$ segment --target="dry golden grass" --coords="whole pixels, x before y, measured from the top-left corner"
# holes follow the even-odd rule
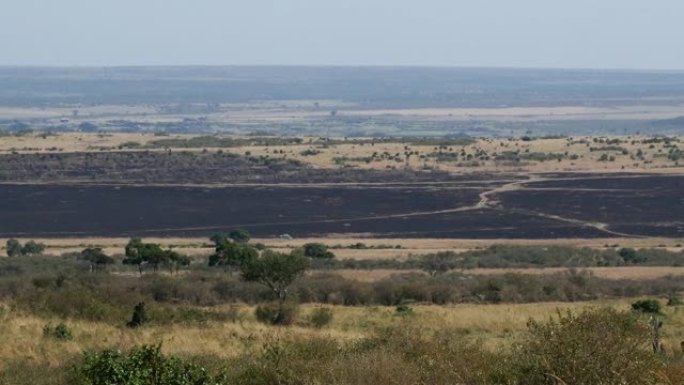
[[[277,146],[245,146],[221,149],[225,151],[240,154],[248,152],[255,156],[268,156],[274,158],[295,159],[319,168],[337,168],[344,164],[359,168],[370,169],[402,168],[407,167],[417,169],[427,167],[454,172],[513,172],[532,173],[561,171],[605,172],[644,171],[678,173],[684,172],[684,165],[677,165],[665,156],[669,150],[661,143],[650,145],[638,143],[631,144],[632,139],[642,139],[646,137],[611,137],[628,141],[619,145],[634,155],[640,149],[645,155],[646,161],[630,159],[630,155],[623,155],[618,151],[590,151],[590,147],[602,147],[607,145],[593,142],[591,137],[574,137],[575,142],[569,143],[567,138],[549,139],[538,139],[533,141],[480,139],[469,145],[454,145],[443,151],[449,153],[459,153],[462,149],[471,155],[482,149],[491,156],[492,160],[478,160],[478,166],[459,166],[460,161],[440,162],[433,158],[422,159],[414,155],[406,162],[403,156],[406,144],[401,142],[366,144],[339,144],[326,147],[305,144]],[[151,134],[138,134],[118,133],[105,135],[90,133],[62,133],[49,136],[33,135],[0,137],[0,152],[16,151],[21,152],[72,152],[95,151],[100,147],[114,150],[123,143],[136,142],[144,145],[153,140],[161,139]],[[506,151],[534,152],[576,155],[577,159],[566,158],[559,161],[530,161],[512,164],[493,161],[493,154],[500,154]],[[337,163],[334,158],[365,158],[377,153],[385,153],[400,154],[400,162],[388,159],[368,162],[354,160]],[[434,145],[408,145],[408,149],[426,155],[438,151]],[[599,158],[605,153],[616,157],[614,162],[600,162]],[[320,152],[316,155],[302,156],[302,151],[313,148]],[[163,138],[189,138],[194,135],[173,135]],[[185,151],[202,151],[203,148],[192,148]],[[586,140],[590,144],[576,143],[580,139]],[[218,148],[206,148],[213,151]]]
[[[408,258],[443,251],[461,252],[488,247],[495,244],[525,246],[536,246],[557,245],[581,247],[602,248],[610,246],[641,248],[661,248],[673,251],[680,251],[684,242],[680,239],[656,238],[618,238],[531,240],[521,239],[516,240],[498,239],[485,240],[471,239],[440,239],[420,238],[414,239],[368,238],[344,236],[338,237],[333,236],[324,238],[305,238],[295,239],[259,238],[251,240],[263,244],[278,251],[287,252],[308,243],[316,242],[328,245],[339,259],[373,260],[378,259],[393,259],[404,260]],[[58,255],[69,252],[78,252],[89,246],[101,247],[109,255],[123,254],[128,238],[88,237],[84,238],[35,238],[36,242],[44,243],[47,247],[45,255]],[[208,238],[198,237],[183,238],[177,237],[160,238],[156,237],[144,238],[148,242],[158,243],[165,247],[171,247],[180,252],[196,257],[206,257],[214,251]],[[349,247],[362,242],[370,248],[364,249],[354,249]],[[0,248],[4,249],[6,239],[0,238]],[[23,243],[31,238],[17,238]]]
[[[684,276],[684,267],[669,267],[633,266],[628,267],[593,267],[580,269],[591,272],[595,276],[600,278],[620,280],[619,279],[647,280],[663,278],[671,276]],[[347,279],[363,282],[373,282],[391,277],[391,275],[412,273],[427,274],[419,270],[371,269],[373,270],[341,269],[334,272]],[[466,274],[481,275],[494,275],[511,273],[537,275],[552,274],[567,271],[567,268],[493,268],[491,269],[472,269],[464,271]]]
[[[656,279],[671,276],[684,276],[684,267],[670,267],[648,266],[630,266],[626,267],[594,267],[581,269],[590,272],[597,277],[609,279]],[[550,274],[564,271],[568,268],[530,268],[528,269],[478,269],[468,270],[467,273],[481,275],[499,274],[510,273],[533,274]]]
[[[211,355],[227,358],[259,348],[266,342],[282,338],[299,338],[320,335],[343,341],[351,341],[369,335],[379,328],[406,322],[414,323],[428,330],[451,330],[464,336],[480,339],[488,347],[494,348],[511,343],[526,330],[528,319],[543,320],[553,316],[559,311],[580,311],[587,307],[607,306],[628,310],[632,299],[616,301],[598,301],[582,303],[554,303],[483,305],[469,304],[446,306],[414,306],[417,315],[406,317],[394,316],[394,308],[378,307],[333,307],[334,318],[331,324],[321,329],[314,329],[301,325],[286,328],[266,326],[255,321],[252,307],[241,306],[241,320],[236,322],[212,322],[204,324],[163,326],[148,326],[138,329],[113,326],[101,323],[38,317],[21,313],[5,305],[0,306],[0,332],[4,337],[0,349],[0,359],[27,360],[37,365],[49,365],[56,366],[85,350],[111,348],[129,348],[136,345],[162,343],[166,352],[182,355]],[[674,346],[684,339],[684,313],[677,308],[667,308],[664,332],[665,346]],[[74,340],[63,342],[44,337],[42,329],[47,324],[54,325],[64,321],[74,334]],[[300,319],[304,320],[315,306],[303,306]]]

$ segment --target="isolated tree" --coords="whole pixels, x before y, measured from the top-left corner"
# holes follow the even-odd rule
[[[90,264],[91,271],[97,271],[105,268],[105,266],[113,264],[115,262],[113,258],[106,255],[101,248],[89,247],[81,251],[81,259],[89,262]]]
[[[8,239],[6,243],[6,251],[8,256],[11,257],[17,257],[22,255],[22,246],[20,242],[15,239]]]
[[[180,268],[185,266],[189,266],[192,261],[192,258],[188,256],[174,251],[170,249],[164,251],[166,255],[165,257],[165,261],[168,265],[171,272],[179,272]]]
[[[646,261],[646,259],[644,256],[640,256],[635,249],[631,248],[623,248],[618,251],[619,256],[623,259],[625,263],[634,264],[642,263]]]
[[[306,257],[293,253],[287,254],[265,250],[260,256],[244,261],[240,267],[242,278],[246,281],[259,283],[269,288],[277,298],[278,304],[278,311],[275,319],[277,320],[283,316],[284,305],[288,295],[288,289],[291,284],[309,268],[309,261]]]
[[[123,261],[124,264],[129,265],[137,265],[140,273],[142,276],[143,266],[149,264],[153,265],[155,271],[157,271],[159,265],[165,261],[165,254],[160,245],[152,243],[143,243],[140,238],[132,238],[125,247],[125,253],[126,257]]]
[[[247,230],[241,229],[238,229],[231,231],[228,235],[229,238],[238,243],[247,243],[251,239],[251,235],[250,234]]]
[[[311,258],[318,259],[330,259],[334,258],[334,254],[328,250],[327,246],[321,243],[308,243],[303,246],[304,252],[304,256]]]
[[[258,251],[254,248],[243,244],[239,244],[229,239],[222,239],[215,247],[215,253],[209,257],[209,266],[218,266],[223,267],[230,271],[239,268],[247,261],[258,257]]]
[[[24,255],[40,255],[45,249],[47,247],[43,244],[35,242],[36,241],[31,240],[26,243],[21,249],[21,254]]]
[[[209,237],[210,241],[216,246],[225,241],[229,239],[229,237],[227,233],[215,233]]]

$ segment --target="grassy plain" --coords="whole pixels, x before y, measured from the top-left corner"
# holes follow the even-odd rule
[[[676,137],[669,141],[655,141],[645,136],[546,138],[532,140],[508,139],[477,139],[466,145],[444,139],[444,145],[433,143],[423,144],[406,139],[355,142],[351,140],[328,144],[315,137],[302,137],[302,144],[272,145],[249,144],[232,147],[214,147],[210,144],[194,147],[155,146],[150,144],[158,140],[188,140],[198,135],[172,135],[160,137],[150,133],[135,134],[121,133],[104,134],[86,133],[61,133],[52,135],[32,134],[0,137],[0,152],[35,153],[104,151],[164,151],[168,150],[226,152],[278,159],[294,159],[317,168],[333,169],[343,167],[380,170],[389,168],[432,169],[460,173],[485,172],[509,172],[532,173],[555,172],[618,172],[641,171],[673,173],[682,173],[684,165],[668,157],[670,151],[681,139]]]
[[[330,337],[342,341],[352,342],[387,327],[404,323],[419,325],[427,331],[447,330],[468,339],[475,339],[492,349],[509,345],[525,332],[530,319],[542,321],[566,311],[578,312],[585,308],[610,307],[626,311],[635,299],[574,303],[549,303],[478,305],[470,304],[443,306],[414,306],[415,314],[411,316],[398,316],[392,307],[332,307],[333,319],[330,324],[320,329],[310,327],[306,321],[308,314],[317,307],[309,304],[301,309],[301,322],[291,327],[267,326],[254,320],[252,307],[244,305],[236,307],[238,315],[234,322],[208,322],[200,324],[179,324],[159,326],[152,325],[137,329],[125,328],[123,319],[120,327],[105,323],[39,317],[23,313],[5,304],[0,307],[0,332],[6,337],[0,348],[0,361],[13,360],[25,360],[36,365],[61,366],[80,355],[83,350],[111,348],[128,349],[141,344],[163,344],[164,351],[187,357],[200,356],[233,357],[259,348],[269,341],[294,339],[318,336]],[[664,344],[668,350],[679,350],[679,341],[684,341],[684,309],[667,307],[665,311]],[[60,341],[43,337],[43,327],[48,324],[54,325],[63,322],[73,331],[74,340]]]

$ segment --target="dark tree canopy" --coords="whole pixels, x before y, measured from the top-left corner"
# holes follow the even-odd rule
[[[251,239],[251,235],[250,234],[247,230],[241,229],[238,229],[231,231],[228,235],[229,238],[238,243],[247,243]]]
[[[149,243],[145,243],[139,238],[132,238],[126,246],[125,251],[126,258],[123,261],[124,264],[133,265],[138,265],[140,273],[142,274],[142,266],[146,264],[151,265],[156,272],[161,265],[167,264],[173,269],[175,266],[176,270],[181,266],[186,266],[190,264],[191,259],[176,252],[170,249],[164,250],[159,244]]]
[[[81,251],[81,259],[87,261],[91,264],[91,268],[95,271],[104,267],[104,266],[114,264],[114,259],[103,252],[102,248],[93,247],[89,247]]]
[[[22,254],[25,255],[40,255],[45,249],[46,248],[44,244],[36,243],[35,241],[31,240],[32,241],[28,241],[23,247],[22,250]]]
[[[330,259],[334,258],[334,254],[328,250],[327,246],[321,243],[308,243],[304,245],[304,255],[307,257],[317,259]]]
[[[38,255],[42,254],[46,247],[44,244],[35,242],[36,241],[31,240],[22,246],[18,240],[14,239],[9,239],[6,243],[6,251],[8,256],[11,257],[25,256]]]
[[[215,253],[209,257],[209,266],[221,266],[229,269],[238,268],[247,261],[258,256],[258,251],[250,246],[239,244],[229,239],[223,238],[215,245]]]
[[[257,282],[266,286],[276,294],[280,302],[284,302],[288,293],[288,287],[309,268],[309,260],[305,257],[293,253],[287,254],[265,250],[261,255],[255,258],[251,258],[241,265],[242,278],[247,281]]]
[[[6,251],[8,256],[11,257],[17,257],[22,255],[22,247],[20,243],[20,242],[15,239],[9,239],[6,243]]]

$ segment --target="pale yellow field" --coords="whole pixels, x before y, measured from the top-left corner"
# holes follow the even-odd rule
[[[478,139],[475,143],[464,146],[456,145],[441,149],[431,145],[411,145],[400,142],[355,144],[349,143],[324,146],[320,143],[277,146],[247,146],[224,148],[219,150],[242,155],[249,152],[254,156],[268,156],[272,158],[295,159],[319,168],[336,168],[347,166],[365,169],[407,168],[418,169],[427,168],[459,173],[478,172],[514,172],[529,173],[552,172],[608,172],[641,171],[679,173],[684,172],[684,166],[666,158],[668,149],[663,143],[649,144],[631,144],[631,140],[641,140],[647,137],[612,137],[608,139],[620,139],[627,142],[614,145],[625,149],[629,154],[623,154],[619,151],[590,151],[591,147],[598,148],[610,145],[602,143],[594,143],[592,137],[576,137],[574,138],[540,139],[530,141],[512,140]],[[119,146],[127,142],[134,142],[144,145],[154,140],[193,137],[189,135],[177,135],[158,137],[151,134],[106,134],[63,133],[55,135],[32,135],[0,137],[0,152],[67,152],[100,151],[101,147],[109,151],[119,151]],[[568,154],[561,160],[508,162],[495,160],[495,155],[513,151],[535,153]],[[485,161],[475,157],[472,162],[461,160],[440,161],[429,155],[436,153],[457,154],[462,151],[468,154],[486,153],[490,159]],[[603,154],[614,157],[614,161],[599,161]],[[306,156],[301,154],[307,150],[317,150],[319,154]],[[640,149],[644,159],[632,158]],[[184,151],[203,151],[203,148],[184,149]],[[217,151],[220,149],[208,147],[207,151]],[[415,153],[406,159],[405,152]],[[371,162],[363,160],[377,155]],[[304,138],[305,143],[316,138]],[[380,156],[388,153],[392,158]],[[164,151],[159,148],[151,151]]]
[[[333,322],[319,331],[306,326],[306,317],[314,306],[304,306],[301,312],[301,324],[287,328],[266,326],[255,321],[252,308],[244,306],[240,308],[240,320],[236,322],[213,322],[199,325],[149,326],[138,329],[130,329],[123,326],[117,327],[101,323],[38,317],[21,313],[7,305],[0,305],[0,333],[5,337],[0,345],[0,359],[28,360],[37,365],[57,365],[70,356],[78,356],[83,350],[112,348],[126,349],[141,344],[153,344],[162,343],[165,351],[183,356],[210,355],[227,358],[260,348],[265,342],[301,338],[319,335],[343,341],[353,341],[371,334],[379,328],[404,323],[418,325],[425,330],[448,330],[468,338],[476,338],[490,348],[508,345],[524,332],[529,319],[544,320],[566,310],[579,311],[588,307],[609,306],[627,311],[634,298],[617,301],[599,301],[584,303],[547,303],[504,305],[480,305],[468,304],[448,306],[414,306],[417,315],[406,317],[394,316],[394,308],[376,307],[333,307]],[[679,341],[684,340],[684,313],[675,308],[667,308],[663,338],[666,348],[679,347]],[[54,325],[64,321],[74,334],[74,340],[62,342],[43,337],[43,327],[47,324]]]
[[[505,245],[530,246],[560,245],[567,246],[598,248],[614,247],[658,248],[674,251],[684,250],[684,239],[652,238],[616,238],[533,240],[518,239],[514,240],[499,239],[489,240],[455,239],[407,239],[328,237],[322,238],[280,239],[276,238],[254,238],[251,243],[263,243],[268,247],[278,251],[287,252],[308,243],[316,242],[326,244],[338,259],[370,260],[381,259],[390,259],[405,260],[412,257],[444,251],[461,252],[488,247],[495,244]],[[109,255],[123,254],[128,238],[112,238],[91,237],[87,238],[35,238],[34,240],[47,246],[45,255],[59,255],[69,252],[78,252],[89,246],[100,247]],[[176,237],[160,238],[151,237],[143,239],[147,242],[157,243],[194,257],[205,257],[211,254],[213,250],[211,243],[207,238],[180,238]],[[366,249],[355,249],[350,247],[358,243],[362,243],[370,247]],[[0,239],[0,250],[4,250],[7,239]],[[17,238],[23,244],[31,238]]]
[[[579,268],[580,271],[586,271],[597,277],[602,278],[619,280],[622,279],[638,279],[643,280],[664,278],[669,277],[684,276],[684,267],[672,267],[631,266],[627,267],[601,267]],[[419,270],[404,270],[382,269],[363,270],[353,269],[340,269],[333,272],[347,279],[363,282],[372,282],[388,278],[394,275],[401,274],[428,274]],[[568,271],[568,268],[501,268],[481,269],[469,269],[464,271],[465,274],[480,275],[494,275],[510,273],[538,275],[559,273]]]

